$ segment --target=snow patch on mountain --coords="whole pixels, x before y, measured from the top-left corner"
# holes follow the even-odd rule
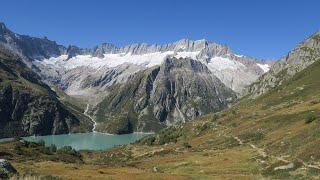
[[[190,58],[195,60],[199,59],[197,57],[200,52],[201,51],[196,51],[194,52],[177,52],[174,56],[174,57],[179,58]]]
[[[270,69],[270,65],[268,64],[263,64],[257,63],[257,64],[265,73],[269,71]]]
[[[219,71],[221,71],[227,69],[235,70],[238,69],[245,68],[245,64],[244,66],[242,63],[222,57],[213,57],[208,64],[209,69],[215,69]]]
[[[244,57],[244,55],[233,54],[237,57],[240,58]]]

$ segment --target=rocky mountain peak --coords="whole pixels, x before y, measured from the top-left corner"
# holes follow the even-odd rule
[[[246,89],[245,93],[253,98],[255,98],[259,96],[280,85],[286,81],[290,80],[294,75],[303,70],[315,62],[320,60],[319,58],[320,54],[320,31],[317,31],[297,45],[294,49],[289,52],[272,66],[269,72],[266,73],[259,78],[256,83],[254,83]]]
[[[68,55],[68,59],[79,54],[80,54],[81,50],[79,47],[73,45],[69,45],[66,50],[66,54]]]
[[[103,43],[99,45],[93,48],[96,49],[102,49],[107,52],[109,51],[118,49],[119,48],[114,45],[115,44],[108,43]]]
[[[2,22],[0,22],[0,30],[3,31],[7,29],[4,23]]]
[[[209,74],[211,73],[209,69],[199,61],[195,61],[190,58],[182,58],[168,57],[170,58],[166,58],[166,59],[163,63],[163,70],[167,73],[168,73],[173,69],[178,69],[176,68],[191,70],[196,73],[200,72],[204,72]]]
[[[104,54],[112,53],[116,53],[117,52],[119,48],[114,45],[110,43],[103,43],[99,45],[94,47],[92,50],[92,55],[97,57],[102,58],[104,57]]]
[[[2,22],[0,22],[0,42],[4,42],[2,41],[6,42],[8,41],[8,37],[6,37],[11,35],[12,36],[15,34],[13,33],[8,29],[7,29],[6,25]]]

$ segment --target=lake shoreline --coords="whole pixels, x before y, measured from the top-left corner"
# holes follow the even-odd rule
[[[75,133],[59,134],[55,134],[43,135],[39,135],[23,136],[18,136],[18,138],[36,137],[49,136],[54,136],[65,135],[80,134],[95,133],[99,134],[103,134],[112,136],[125,135],[134,134],[138,134],[151,135],[156,133],[154,132],[136,132],[125,134],[112,134],[103,132],[93,131],[89,132],[79,132]],[[5,138],[0,138],[0,142],[3,142],[12,140],[17,137],[3,137]]]
[[[113,147],[119,145],[129,144],[134,142],[148,135],[154,133],[135,132],[130,134],[125,134],[119,135],[97,132],[90,132],[86,133],[73,133],[57,135],[34,136],[20,137],[26,141],[37,142],[41,140],[44,140],[47,146],[53,144],[60,148],[64,146],[70,146],[77,150],[102,150]],[[14,140],[16,138],[1,138],[0,142],[5,142]]]

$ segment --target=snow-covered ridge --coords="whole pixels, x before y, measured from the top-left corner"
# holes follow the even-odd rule
[[[242,89],[256,80],[261,75],[269,70],[269,65],[254,58],[243,55],[239,55],[232,52],[228,46],[214,43],[203,39],[194,41],[186,39],[183,39],[172,43],[159,45],[142,43],[140,44],[133,44],[122,47],[117,47],[111,44],[103,44],[90,49],[82,49],[75,46],[71,46],[62,51],[58,56],[53,56],[49,58],[35,58],[33,64],[39,68],[43,76],[52,81],[60,83],[65,92],[70,95],[79,94],[88,94],[96,89],[98,93],[103,92],[104,88],[116,83],[121,83],[126,82],[127,78],[137,72],[161,64],[167,57],[186,58],[190,58],[199,61],[208,67],[210,71],[226,85],[236,92],[241,93]]]
[[[199,61],[208,66],[211,71],[224,83],[236,91],[240,91],[244,86],[249,84],[259,76],[268,71],[269,67],[266,63],[250,57],[233,53],[227,45],[219,44],[204,39],[196,40],[182,39],[171,43],[163,44],[154,44],[140,43],[119,47],[108,43],[104,43],[91,48],[82,48],[75,46],[70,46],[66,47],[46,38],[38,38],[16,34],[6,28],[4,24],[0,24],[0,36],[6,37],[0,41],[17,53],[24,52],[23,56],[26,57],[26,61],[31,67],[31,63],[38,67],[38,71],[45,81],[51,81],[54,83],[60,83],[63,89],[68,89],[75,84],[80,88],[86,88],[90,87],[90,82],[94,83],[92,87],[99,86],[102,81],[106,83],[102,85],[105,86],[112,82],[118,83],[123,81],[130,74],[161,63],[167,56],[173,56],[179,58],[189,57]],[[121,81],[118,79],[121,75]]]
[[[208,64],[209,69],[215,69],[219,71],[221,71],[227,69],[233,70],[246,68],[245,65],[240,62],[235,61],[228,58],[220,57],[213,57],[209,63]]]
[[[141,65],[146,67],[150,67],[161,64],[165,58],[169,56],[179,58],[189,58],[197,60],[202,60],[198,58],[200,51],[190,52],[181,52],[168,51],[164,52],[159,52],[149,53],[138,55],[133,54],[129,53],[127,54],[123,53],[113,54],[104,54],[104,57],[97,57],[90,55],[77,55],[69,59],[68,60],[68,55],[63,55],[56,57],[52,57],[48,59],[38,60],[36,61],[44,65],[50,65],[68,70],[83,66],[92,68],[97,69],[104,67],[108,67],[112,68],[126,63],[130,64]],[[246,68],[246,66],[240,62],[231,59],[226,57],[214,57],[209,60],[207,65],[211,68],[219,71],[227,69],[235,70],[236,69]],[[267,72],[270,67],[268,64],[263,64],[257,63],[257,66],[260,67],[263,72]]]
[[[269,71],[270,69],[270,65],[268,64],[263,64],[257,63],[257,64],[265,73]]]
[[[132,74],[140,70],[161,64],[167,57],[186,58],[197,60],[208,66],[209,70],[223,82],[227,86],[235,91],[240,93],[243,88],[253,82],[262,74],[269,70],[269,65],[262,62],[253,60],[242,55],[235,55],[227,51],[219,56],[217,52],[212,52],[212,50],[205,49],[196,51],[181,51],[181,49],[188,46],[179,46],[179,51],[162,51],[147,53],[144,52],[133,54],[134,50],[131,50],[127,53],[106,53],[101,56],[94,56],[89,54],[85,55],[78,55],[70,56],[66,54],[61,56],[44,59],[35,60],[34,64],[41,69],[46,68],[54,69],[54,71],[64,74],[69,71],[74,72],[82,72],[82,78],[72,83],[70,87],[65,92],[83,92],[79,90],[83,86],[82,82],[88,83],[87,77],[96,77],[95,80],[91,79],[92,82],[101,79],[108,74],[110,69],[114,69],[116,71],[110,71],[110,73],[118,72],[115,75],[123,79],[117,79],[111,78],[119,82],[125,81],[123,77],[127,77]],[[134,68],[130,70],[116,70],[123,67],[123,65],[133,66],[139,66],[139,68]],[[91,68],[94,71],[83,70],[83,68]],[[120,71],[125,76],[119,76],[117,75]],[[81,70],[77,70],[78,68],[82,68]]]
[[[49,58],[38,58],[34,55],[33,55],[38,63],[45,65],[49,65],[67,70],[68,70],[80,67],[88,67],[96,69],[98,68],[107,67],[113,68],[123,64],[127,64],[141,65],[145,67],[150,67],[161,64],[166,57],[169,56],[179,58],[184,58],[188,57],[202,62],[207,65],[209,62],[211,67],[214,66],[216,70],[234,69],[241,68],[248,68],[248,66],[256,66],[255,70],[260,69],[261,73],[267,72],[269,66],[261,62],[249,57],[233,53],[228,46],[219,44],[205,40],[206,39],[196,40],[182,39],[171,43],[158,45],[159,44],[149,44],[143,43],[133,44],[122,47],[117,47],[111,44],[105,43],[90,49],[84,49],[74,46],[69,46],[62,51],[60,55]]]
[[[233,54],[235,55],[235,56],[241,58],[245,56],[243,55]]]

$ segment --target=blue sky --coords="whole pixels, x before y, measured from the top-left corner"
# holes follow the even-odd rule
[[[277,59],[283,55],[303,39],[320,28],[320,0],[305,0],[301,1],[289,0],[195,0],[118,0],[111,1],[93,0],[8,0],[1,3],[0,21],[4,22],[10,29],[18,33],[41,37],[46,36],[50,39],[65,45],[73,44],[82,47],[90,47],[104,42],[108,42],[120,46],[132,43],[144,42],[161,44],[171,42],[183,38],[194,39],[206,39],[220,43],[229,45],[235,53],[249,55],[260,58]]]

